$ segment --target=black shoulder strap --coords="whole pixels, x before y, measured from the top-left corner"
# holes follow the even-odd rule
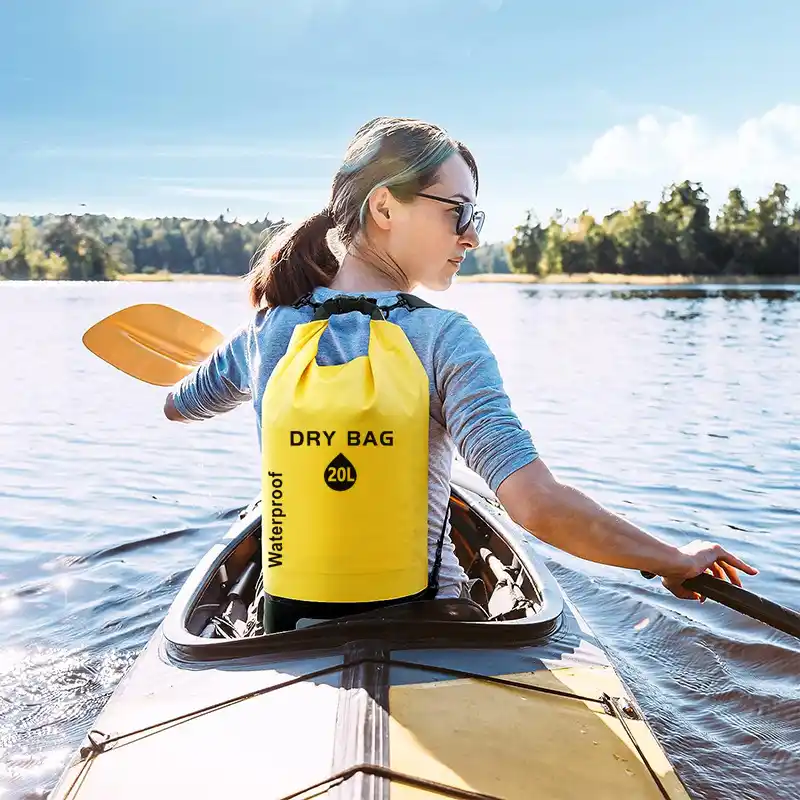
[[[411,310],[425,308],[437,309],[438,307],[433,305],[414,295],[409,293],[398,293],[398,305],[404,306]]]
[[[311,299],[313,293],[308,293],[298,298],[295,302],[291,304],[291,307],[297,309],[301,308],[305,306],[310,306],[314,308],[318,307],[319,303],[314,303]]]

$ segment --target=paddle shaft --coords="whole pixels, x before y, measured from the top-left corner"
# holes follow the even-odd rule
[[[707,573],[683,581],[683,586],[736,611],[773,627],[795,637],[800,639],[800,617],[799,613],[725,581],[719,579]],[[656,577],[653,573],[642,571],[642,575],[647,578]]]

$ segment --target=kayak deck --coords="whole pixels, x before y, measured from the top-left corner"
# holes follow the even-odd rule
[[[630,693],[587,627],[531,547],[528,537],[489,499],[454,484],[451,505],[455,549],[468,574],[477,578],[471,601],[434,601],[411,609],[393,608],[279,634],[233,637],[238,625],[213,624],[211,619],[231,610],[225,587],[233,587],[256,551],[260,519],[257,503],[250,507],[221,543],[214,546],[188,579],[165,619],[95,722],[96,733],[65,771],[50,800],[105,798],[251,796],[280,799],[317,797],[410,799],[441,797],[482,798],[688,798],[684,788]],[[250,612],[256,597],[244,599]]]

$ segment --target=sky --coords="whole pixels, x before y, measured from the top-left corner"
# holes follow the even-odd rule
[[[687,179],[701,181],[716,208],[735,184],[753,201],[780,180],[800,202],[800,82],[797,77],[800,6],[795,0],[683,0],[669,4],[635,0],[573,1],[566,4],[526,0],[198,0],[2,0],[0,12],[0,214],[103,213],[111,215],[299,219],[328,203],[330,183],[353,133],[365,121],[379,115],[419,117],[441,125],[473,150],[482,176],[478,202],[488,215],[482,237],[487,242],[508,239],[529,209],[545,221],[559,208],[568,217],[587,209],[597,217],[641,199],[657,203],[666,184]]]

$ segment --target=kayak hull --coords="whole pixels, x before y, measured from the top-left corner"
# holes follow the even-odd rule
[[[165,618],[99,715],[90,734],[62,776],[50,800],[250,796],[273,798],[315,797],[412,799],[434,797],[497,798],[689,798],[680,780],[630,692],[582,618],[534,552],[528,535],[512,523],[487,490],[462,471],[452,497],[512,548],[541,583],[542,601],[528,621],[483,621],[406,620],[375,627],[344,627],[325,641],[293,631],[278,649],[263,636],[260,646],[202,642],[189,632],[191,615],[218,564],[246,538],[259,513],[256,505],[250,507],[219,545],[215,545],[190,576]]]

